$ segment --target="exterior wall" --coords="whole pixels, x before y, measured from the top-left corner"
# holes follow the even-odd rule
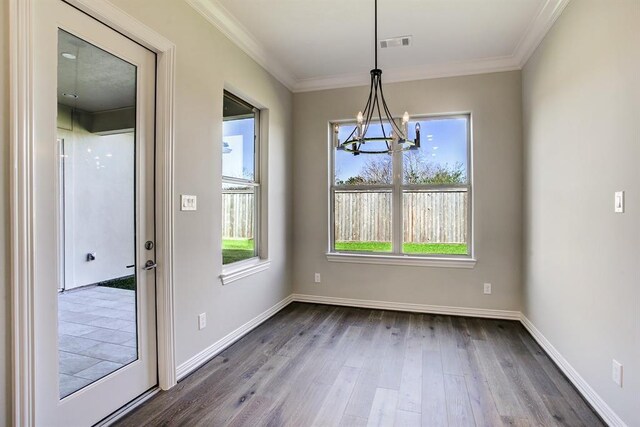
[[[474,219],[474,238],[477,263],[474,269],[461,269],[374,265],[366,265],[328,262],[325,255],[328,247],[328,191],[329,121],[353,118],[368,95],[367,87],[328,90],[294,94],[294,248],[294,291],[298,293],[335,297],[462,307],[521,310],[521,255],[522,175],[521,76],[519,71],[418,81],[384,85],[389,106],[396,114],[405,110],[414,115],[470,112],[472,116]],[[483,282],[493,283],[493,295],[483,295]],[[314,272],[321,272],[322,284],[314,284]]]
[[[58,128],[58,137],[63,139],[64,149],[64,243],[65,249],[63,282],[66,290],[126,276],[133,274],[133,269],[126,269],[135,262],[134,223],[134,134],[130,132],[103,136],[91,133],[82,126],[81,113],[75,112],[71,130]],[[96,259],[92,261],[87,260],[87,253],[96,253]]]
[[[636,0],[582,0],[571,2],[525,67],[523,74],[523,105],[525,152],[525,241],[524,250],[525,314],[587,382],[629,426],[640,426],[640,299],[638,249],[640,245],[640,169],[638,165],[640,153],[640,3]],[[621,389],[611,380],[612,358],[624,364],[624,385]],[[614,191],[626,191],[626,213],[614,214]]]

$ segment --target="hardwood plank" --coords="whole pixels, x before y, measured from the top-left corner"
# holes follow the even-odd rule
[[[390,337],[390,331],[396,316],[396,312],[384,312],[376,327],[376,332],[368,347],[368,352],[353,392],[346,408],[345,413],[351,415],[367,419],[373,401],[376,389],[378,385],[383,363],[383,352],[379,349],[384,349],[387,344]]]
[[[422,421],[421,420],[421,414],[414,412],[405,411],[401,410],[397,410],[395,416],[394,427],[413,427],[420,426]]]
[[[367,425],[367,420],[368,419],[345,414],[342,418],[340,423],[340,427],[366,427]]]
[[[325,399],[313,423],[314,426],[321,426],[325,427],[334,426],[338,426],[343,415],[348,401],[355,385],[356,380],[359,373],[359,368],[348,367],[344,366],[341,370],[334,383],[329,390]]]
[[[115,424],[119,426],[155,426],[212,425],[281,426],[338,425],[357,426],[371,424],[415,426],[475,425],[479,426],[532,425],[603,426],[602,422],[522,326],[518,322],[418,314],[294,303],[275,315],[167,392],[162,392]]]
[[[431,350],[423,350],[422,402],[421,406],[422,412],[422,425],[431,427],[448,426],[446,407],[446,398],[444,386],[444,379],[442,367],[441,355],[439,351]]]
[[[444,377],[445,394],[446,398],[448,423],[450,427],[465,426],[475,426],[474,418],[466,386],[464,377],[460,376],[445,374]]]
[[[409,321],[409,329],[404,358],[403,368],[401,376],[398,403],[399,410],[421,413],[422,395],[422,334],[423,336],[422,324],[418,315],[412,314]]]
[[[398,391],[389,389],[377,388],[368,418],[367,427],[381,427],[392,426],[394,423],[398,400]]]

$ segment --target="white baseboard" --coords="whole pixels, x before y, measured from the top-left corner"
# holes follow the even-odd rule
[[[522,324],[571,382],[585,399],[608,425],[614,427],[628,427],[624,422],[584,379],[546,338],[523,313],[520,320]]]
[[[194,371],[228,347],[261,324],[269,318],[288,305],[293,301],[292,294],[257,316],[222,338],[177,367],[176,372],[177,379],[180,380]]]
[[[457,307],[419,304],[381,301],[331,297],[301,294],[292,294],[293,301],[323,304],[355,307],[399,311],[448,315],[463,316],[513,320],[520,320],[522,314],[518,311]]]

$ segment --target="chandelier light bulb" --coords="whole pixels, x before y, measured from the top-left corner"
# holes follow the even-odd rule
[[[409,121],[410,117],[408,112],[406,111],[405,111],[402,117],[402,124],[407,124]]]
[[[358,124],[362,124],[364,121],[364,119],[362,111],[359,111],[357,115],[357,122]]]

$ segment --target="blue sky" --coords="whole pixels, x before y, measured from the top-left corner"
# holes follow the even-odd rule
[[[227,150],[223,150],[223,175],[239,178],[253,179],[254,167],[254,118],[246,118],[248,119],[229,120],[223,122],[223,142],[228,144]],[[245,172],[251,174],[246,177]],[[225,153],[228,149],[231,152]]]
[[[426,161],[441,164],[447,164],[451,166],[458,162],[462,163],[465,169],[467,168],[467,118],[447,118],[445,119],[434,119],[419,121],[421,128],[421,146],[419,150]],[[379,156],[385,154],[363,154],[356,156],[345,151],[337,150],[335,159],[336,175],[336,180],[345,180],[353,176],[357,176],[364,165],[371,156]],[[340,126],[339,137],[341,142],[345,141],[353,129],[353,124],[344,124]],[[381,135],[380,126],[372,124],[367,135],[376,136]],[[409,137],[413,139],[415,135],[415,121],[411,121],[409,128]]]

